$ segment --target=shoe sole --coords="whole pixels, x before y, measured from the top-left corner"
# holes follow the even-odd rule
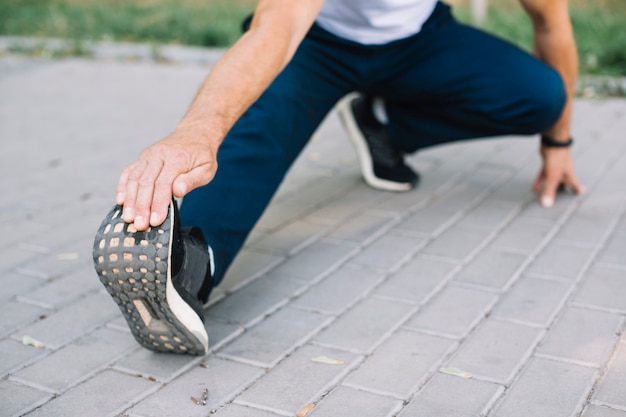
[[[367,142],[357,125],[356,121],[352,115],[351,102],[359,95],[356,93],[351,93],[342,99],[337,105],[338,114],[348,134],[348,136],[356,151],[359,162],[362,175],[367,184],[376,189],[387,191],[401,192],[410,191],[414,186],[410,183],[401,183],[382,179],[376,176],[373,170],[373,163]]]
[[[119,205],[112,209],[102,223],[95,237],[93,252],[94,264],[100,280],[119,307],[135,339],[145,348],[158,352],[167,352],[203,355],[208,352],[208,336],[201,318],[183,299],[174,287],[171,277],[172,236],[174,209],[170,203],[170,212],[165,222],[161,226],[149,228],[146,232],[138,232],[133,225],[125,223],[121,217],[122,209]]]

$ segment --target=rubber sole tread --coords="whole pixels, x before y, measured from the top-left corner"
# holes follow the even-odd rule
[[[170,241],[172,237],[172,219],[170,215],[161,226],[151,227],[145,231],[137,231],[132,224],[125,223],[121,217],[122,211],[121,206],[115,206],[107,215],[96,233],[93,250],[94,265],[100,279],[108,292],[119,307],[134,337],[143,347],[158,352],[163,352],[202,355],[206,353],[204,345],[178,319],[169,307],[167,297],[167,286],[172,284],[170,274]]]

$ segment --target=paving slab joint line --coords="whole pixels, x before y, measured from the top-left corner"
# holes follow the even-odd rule
[[[270,412],[281,416],[290,417],[294,416],[294,412],[287,412],[284,410],[271,407],[264,406],[260,404],[255,403],[242,400],[236,398],[230,403],[243,406],[253,409]],[[228,404],[224,404],[221,408]],[[219,407],[218,410],[219,412]]]
[[[613,349],[611,349],[610,353],[607,354],[607,359],[603,362],[596,362],[582,361],[574,359],[552,355],[544,353],[535,353],[534,357],[538,358],[547,359],[552,361],[575,365],[594,369],[599,370],[603,365],[612,355]],[[618,345],[617,341],[614,343]]]
[[[355,388],[363,391],[381,395],[401,400],[407,404],[421,391],[425,388],[427,384],[434,376],[438,374],[440,368],[454,355],[461,345],[458,341],[454,341],[443,354],[425,373],[422,379],[414,384],[408,391],[407,396],[396,395],[396,393],[363,386],[357,384],[347,383],[345,381],[343,385]]]
[[[601,401],[597,400],[592,400],[588,403],[594,405],[608,408],[612,410],[622,411],[626,412],[626,406]]]
[[[512,378],[507,383],[507,390],[514,385],[528,364],[528,359],[533,356],[539,356],[536,350],[548,334],[547,330],[555,323],[562,314],[562,309],[560,313],[555,314],[551,321],[540,335],[537,341],[529,351],[530,355],[526,360],[526,364],[520,367]],[[560,229],[565,222],[582,203],[582,199],[573,205],[559,218],[551,231],[543,240],[538,247],[529,258],[534,258],[539,251],[544,248],[551,239]],[[601,244],[599,244],[593,256],[590,256],[585,267],[580,272],[577,279],[581,278],[592,263],[592,259],[599,250]],[[596,372],[596,380],[592,382],[590,390],[593,391],[598,383],[601,375],[603,374],[602,369],[607,368],[604,364],[600,372]],[[608,240],[612,228],[608,228],[603,240]],[[578,281],[571,290],[569,296],[570,298],[574,294]],[[613,228],[621,216],[616,216],[613,222]],[[619,342],[615,342],[613,349],[614,353]],[[479,376],[474,376],[478,379],[483,379]],[[609,169],[606,167],[604,173]],[[611,354],[606,356],[610,358]],[[564,301],[568,302],[569,298]]]
[[[586,401],[587,403],[591,403],[603,405],[607,405],[611,407],[626,411],[626,407],[614,404],[601,402],[596,400],[592,400],[592,398],[601,381],[609,370],[609,366],[617,359],[617,353],[620,343],[621,335],[616,335],[616,339],[617,339],[609,353],[607,353],[605,360],[597,370],[594,380],[593,380],[589,389]]]

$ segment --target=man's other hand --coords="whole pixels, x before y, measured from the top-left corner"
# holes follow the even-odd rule
[[[554,203],[557,192],[560,186],[564,186],[577,194],[583,194],[584,188],[578,180],[576,176],[570,150],[569,148],[557,148],[541,146],[540,152],[543,163],[541,170],[535,180],[533,187],[534,191],[540,194],[540,201],[543,207],[551,207]]]

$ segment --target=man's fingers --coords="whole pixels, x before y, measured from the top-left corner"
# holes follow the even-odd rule
[[[132,164],[122,170],[119,177],[117,186],[116,191],[116,203],[121,206],[124,205],[127,184],[129,175],[135,164]]]
[[[585,187],[580,183],[576,177],[568,177],[566,180],[565,185],[572,191],[577,194],[583,194],[585,191]]]
[[[542,206],[548,208],[553,206],[555,200],[555,196],[559,185],[561,181],[559,177],[548,173],[545,178],[544,186],[541,195],[541,202]]]
[[[153,202],[153,198],[155,189],[155,184],[160,174],[163,167],[163,160],[152,160],[146,164],[139,177],[135,205],[135,213],[134,224],[137,230],[144,230],[148,228],[150,224],[151,210]]]
[[[167,217],[169,204],[172,199],[172,189],[174,180],[178,174],[175,169],[169,169],[165,166],[156,181],[154,187],[154,192],[152,198],[152,202],[149,223],[152,226],[157,226],[163,223]]]
[[[541,170],[535,179],[533,184],[533,188],[534,192],[538,194],[541,192],[544,179],[545,175],[543,170]]]

